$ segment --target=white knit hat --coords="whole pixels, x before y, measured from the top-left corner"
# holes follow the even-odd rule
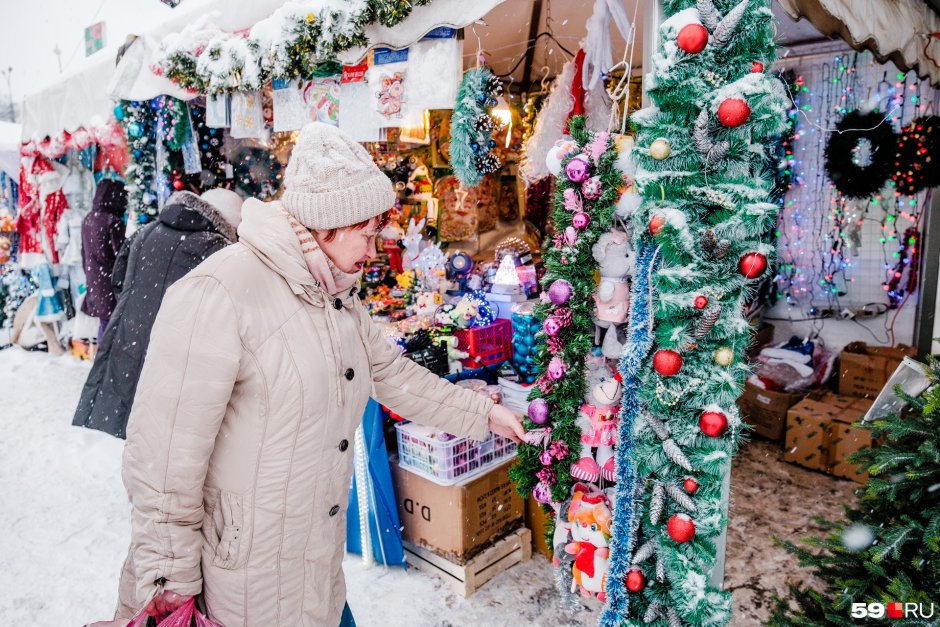
[[[352,225],[372,218],[383,213],[394,205],[395,195],[391,182],[377,167],[366,150],[336,127],[321,122],[313,122],[304,126],[295,145],[286,170],[280,202],[301,224],[310,229],[333,229]]]

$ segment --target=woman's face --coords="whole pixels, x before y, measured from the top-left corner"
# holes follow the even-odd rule
[[[321,249],[340,271],[352,274],[361,271],[366,262],[376,256],[376,238],[378,234],[379,218],[373,218],[366,226],[361,228],[347,227],[337,230],[334,239],[326,241],[327,230],[321,230],[313,231],[313,235]]]

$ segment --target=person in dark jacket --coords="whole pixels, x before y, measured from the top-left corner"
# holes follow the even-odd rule
[[[82,312],[100,320],[97,339],[100,347],[102,336],[116,303],[111,287],[111,279],[116,258],[125,240],[125,225],[123,218],[127,204],[127,196],[124,184],[117,180],[105,179],[98,184],[91,211],[83,218],[81,230],[83,267],[85,272],[87,291],[81,307]]]
[[[236,241],[242,200],[234,191],[218,189],[205,192],[201,197],[189,192],[178,192],[171,196],[157,220],[135,233],[119,253],[112,280],[117,297],[117,305],[99,346],[98,352],[84,387],[72,424],[100,430],[123,439],[155,318],[167,289],[212,254]]]

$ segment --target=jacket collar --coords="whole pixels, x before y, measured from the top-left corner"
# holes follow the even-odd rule
[[[216,208],[192,192],[187,191],[176,192],[170,196],[164,209],[160,215],[160,221],[174,228],[181,230],[205,230],[206,226],[217,232],[231,242],[236,241],[237,235],[235,227],[226,220]],[[194,224],[192,220],[181,219],[181,211],[168,211],[174,206],[193,211],[205,219],[207,225],[202,225]]]
[[[314,305],[321,306],[334,302],[337,298],[326,293],[310,273],[305,262],[299,240],[288,222],[281,214],[281,208],[278,201],[264,202],[250,197],[242,206],[242,221],[238,229],[239,241],[254,253],[263,263],[285,279],[295,293]],[[351,307],[358,289],[354,287],[339,298],[343,306]]]

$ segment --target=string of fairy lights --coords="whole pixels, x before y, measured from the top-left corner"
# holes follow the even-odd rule
[[[930,191],[922,191],[912,196],[901,193],[890,180],[876,196],[863,200],[847,198],[838,192],[825,173],[824,150],[837,122],[851,110],[871,110],[883,115],[896,132],[918,118],[940,112],[940,93],[913,73],[898,72],[892,64],[881,65],[868,53],[850,53],[829,56],[789,59],[780,64],[792,72],[787,83],[793,103],[790,119],[796,122],[792,139],[784,143],[785,157],[782,165],[790,182],[783,199],[778,233],[778,262],[777,289],[790,320],[812,321],[819,330],[825,318],[851,304],[874,316],[904,307],[915,288],[920,235],[925,207],[929,206]],[[890,340],[897,313],[886,317],[885,326]]]

